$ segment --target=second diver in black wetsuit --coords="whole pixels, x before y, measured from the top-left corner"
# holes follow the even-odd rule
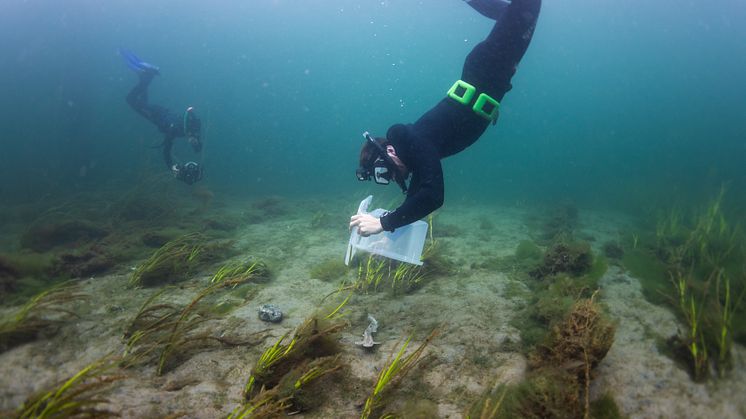
[[[444,200],[444,179],[440,160],[459,152],[476,142],[490,124],[496,122],[500,102],[511,87],[511,79],[532,38],[541,6],[541,0],[514,0],[510,3],[500,0],[472,0],[467,3],[482,14],[497,21],[485,40],[476,45],[466,58],[461,77],[451,88],[445,98],[413,124],[397,124],[390,127],[385,138],[373,138],[366,131],[356,174],[359,180],[373,180],[380,184],[397,183],[406,194],[406,199],[398,208],[378,218],[368,214],[351,216],[350,228],[357,227],[360,234],[365,236],[395,229],[419,220],[441,206]]]
[[[202,168],[198,163],[191,161],[183,164],[175,163],[172,155],[173,141],[177,138],[186,137],[188,142],[196,153],[200,153],[202,148],[201,133],[201,122],[195,113],[193,107],[188,107],[182,115],[177,115],[162,106],[155,105],[148,103],[148,88],[153,78],[160,74],[158,67],[141,60],[130,51],[120,48],[120,53],[129,67],[139,75],[139,82],[129,93],[126,98],[127,102],[134,110],[156,126],[160,132],[164,134],[164,139],[162,144],[164,161],[167,167],[174,175],[178,179],[190,185],[202,179],[203,172]]]

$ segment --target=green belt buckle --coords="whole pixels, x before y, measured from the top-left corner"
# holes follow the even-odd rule
[[[472,85],[462,80],[457,80],[449,90],[447,96],[464,105],[468,105],[476,92],[476,88]],[[460,93],[461,90],[464,93]]]
[[[481,93],[478,97],[472,109],[478,115],[490,121],[494,121],[497,117],[500,105],[499,102],[494,99],[485,93]]]

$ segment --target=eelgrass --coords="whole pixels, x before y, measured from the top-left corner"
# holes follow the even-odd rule
[[[111,384],[125,377],[120,374],[113,373],[116,364],[109,359],[103,359],[90,364],[57,386],[31,397],[18,409],[17,418],[22,419],[71,418],[75,417],[86,418],[104,418],[120,416],[116,413],[96,406],[108,403],[108,401],[102,394],[108,390]]]
[[[309,361],[304,360],[283,376],[279,383],[273,390],[277,393],[275,398],[279,400],[287,400],[294,411],[308,411],[321,404],[327,391],[327,386],[321,381],[326,377],[340,370],[343,366],[340,355],[327,356],[313,359]]]
[[[429,238],[423,251],[421,258],[423,265],[417,265],[393,260],[372,254],[358,263],[357,278],[351,283],[345,282],[346,289],[351,289],[365,293],[372,291],[376,292],[388,288],[395,293],[402,292],[411,292],[421,287],[425,279],[435,276],[447,274],[453,269],[452,265],[443,255],[441,251],[442,247],[438,241],[433,238],[432,215],[428,218],[429,228]]]
[[[288,334],[285,334],[278,339],[273,346],[266,349],[257,361],[244,388],[244,395],[246,399],[251,399],[256,389],[257,380],[266,381],[266,379],[272,371],[272,367],[290,355],[295,347],[297,340],[294,336],[287,344],[283,343]]]
[[[746,288],[742,289],[741,293],[737,297],[732,296],[730,278],[724,271],[720,271],[717,275],[715,300],[717,304],[717,319],[719,327],[719,332],[716,339],[718,352],[717,367],[718,374],[722,379],[733,366],[732,359],[733,333],[733,319],[740,307],[746,294]]]
[[[278,400],[274,397],[274,393],[265,391],[256,397],[250,402],[242,404],[235,408],[225,419],[254,419],[275,418],[282,417],[289,406],[288,400],[284,399]]]
[[[295,390],[299,390],[308,386],[312,382],[341,368],[339,361],[339,355],[332,357],[319,358],[313,361],[306,367],[301,370],[302,372],[298,378],[294,380],[290,380],[293,382],[292,388]]]
[[[721,187],[715,198],[709,202],[705,208],[689,217],[680,209],[674,209],[659,219],[656,229],[654,254],[660,261],[672,285],[665,289],[668,303],[674,308],[677,316],[684,326],[677,335],[669,339],[671,352],[677,360],[685,362],[695,381],[707,379],[711,371],[717,371],[717,375],[722,377],[732,366],[731,348],[734,340],[743,330],[742,326],[732,321],[744,313],[740,303],[745,289],[744,284],[730,282],[740,274],[737,270],[746,254],[743,244],[744,236],[739,224],[731,225],[726,217],[724,207],[725,187]],[[657,288],[659,282],[648,284],[647,289]],[[741,330],[733,329],[741,326]]]
[[[261,261],[240,261],[238,262],[230,262],[220,267],[216,272],[211,279],[211,284],[226,283],[231,283],[232,288],[252,280],[257,281],[264,281],[269,279],[270,273],[265,263]]]
[[[684,331],[670,340],[674,345],[674,351],[684,350],[694,381],[702,381],[709,377],[712,366],[719,377],[723,378],[732,367],[733,320],[743,301],[746,289],[742,289],[739,295],[735,297],[732,295],[730,278],[724,269],[715,269],[704,283],[695,283],[692,273],[685,274],[678,272],[672,273],[672,282],[677,294],[677,312],[685,327]],[[713,282],[715,287],[714,295],[709,292]]]
[[[307,319],[297,327],[289,341],[285,343],[288,334],[281,336],[274,345],[265,350],[252,369],[251,374],[244,388],[244,395],[247,400],[251,399],[261,387],[271,388],[276,386],[281,381],[282,377],[298,365],[308,360],[336,354],[339,350],[335,336],[340,330],[347,327],[347,323],[341,321],[335,316],[329,317],[319,314]]]
[[[361,419],[367,419],[383,408],[386,396],[390,395],[396,385],[415,367],[427,346],[437,334],[437,330],[433,330],[427,338],[413,351],[409,354],[405,356],[406,350],[411,340],[411,336],[407,338],[403,345],[396,354],[381,371],[372,392],[366,400],[363,410],[361,414]]]
[[[333,310],[321,309],[298,326],[291,337],[287,333],[280,337],[271,347],[267,348],[256,362],[246,383],[243,393],[247,410],[262,403],[270,403],[275,407],[279,403],[296,411],[308,410],[319,404],[325,393],[322,385],[315,385],[323,378],[339,370],[342,366],[336,334],[348,324],[340,320],[340,309],[349,301],[349,296]],[[267,397],[273,401],[268,402]]]
[[[211,310],[211,304],[202,304],[204,299],[221,289],[238,285],[244,278],[220,281],[204,289],[192,299],[190,303],[183,307],[163,302],[157,302],[162,295],[173,289],[165,288],[155,293],[144,302],[137,314],[125,331],[125,350],[122,365],[126,367],[148,363],[157,358],[157,375],[164,373],[176,355],[184,355],[190,347],[201,342],[212,340],[231,346],[246,344],[251,342],[234,341],[225,337],[212,335],[208,332],[199,332],[198,329],[202,324],[215,318],[215,310]]]
[[[204,237],[198,233],[191,233],[168,242],[158,249],[141,265],[135,270],[130,280],[130,284],[137,287],[150,286],[179,280],[197,264],[204,249]]]
[[[372,255],[370,255],[365,262],[360,264],[358,268],[358,273],[356,285],[361,290],[366,291],[371,288],[375,291],[386,275],[386,260],[382,258],[378,258]]]
[[[356,280],[351,283],[344,283],[344,288],[359,291],[365,293],[372,291],[378,291],[384,289],[384,285],[388,286],[394,293],[402,291],[408,292],[416,289],[420,287],[427,276],[427,271],[425,266],[420,266],[402,262],[397,262],[374,255],[369,255],[366,260],[358,265],[358,272]]]
[[[465,415],[466,419],[493,419],[498,418],[503,409],[503,402],[508,392],[509,388],[503,385],[499,385],[492,388],[481,397],[469,410]]]
[[[353,294],[351,289],[348,294],[341,303],[334,308],[331,312],[324,317],[324,319],[329,320],[333,320],[340,319],[345,316],[346,313],[342,311],[342,307],[343,309],[349,301]],[[341,291],[341,289],[336,292],[337,296]]]
[[[704,296],[698,298],[690,289],[688,282],[687,277],[678,272],[678,278],[672,279],[677,290],[678,296],[680,314],[686,323],[686,330],[683,342],[691,359],[694,379],[698,381],[705,378],[709,369],[708,354],[707,346],[705,339],[704,329],[702,325],[704,300]]]
[[[44,291],[31,298],[28,302],[14,313],[0,321],[0,352],[4,350],[35,338],[39,332],[52,328],[62,323],[69,318],[77,315],[66,306],[74,302],[87,298],[89,296],[80,292],[78,287],[68,282],[54,287]]]

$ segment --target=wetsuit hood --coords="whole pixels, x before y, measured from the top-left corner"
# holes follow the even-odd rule
[[[403,150],[407,144],[407,138],[409,134],[408,130],[406,126],[402,124],[395,124],[388,129],[386,136],[387,140],[393,145],[398,152]]]
[[[402,164],[406,167],[397,167],[392,168],[396,174],[394,179],[401,188],[403,192],[407,192],[408,188],[406,184],[406,179],[409,173],[408,164],[410,153],[410,144],[408,140],[409,132],[407,126],[400,124],[395,124],[388,129],[386,136],[387,144],[393,146],[400,164]]]

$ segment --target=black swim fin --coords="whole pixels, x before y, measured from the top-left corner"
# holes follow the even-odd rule
[[[467,3],[478,12],[486,17],[495,20],[499,18],[510,3],[506,1],[502,0],[467,0]]]

